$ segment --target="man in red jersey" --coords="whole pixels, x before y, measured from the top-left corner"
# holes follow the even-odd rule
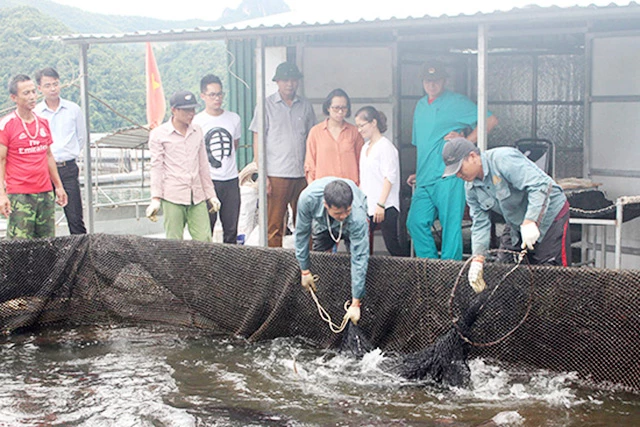
[[[54,199],[61,206],[67,205],[67,195],[58,174],[56,163],[50,149],[52,138],[47,120],[37,117],[33,112],[37,99],[36,86],[28,76],[21,74],[14,77],[9,84],[10,98],[16,103],[17,109],[0,120],[0,213],[8,218],[7,239],[23,238],[28,239],[55,236],[55,210]],[[55,186],[55,197],[52,191]]]

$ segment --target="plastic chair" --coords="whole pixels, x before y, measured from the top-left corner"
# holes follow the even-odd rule
[[[525,138],[527,139],[520,139],[515,142],[515,147],[524,154],[540,168],[553,178],[555,178],[555,146],[549,139]]]
[[[541,169],[553,178],[555,177],[555,148],[553,143],[549,139],[526,138],[517,140],[514,144],[516,148],[520,151],[532,161]],[[497,233],[496,224],[505,222],[501,214],[491,211],[491,248],[497,248],[499,245],[499,237]]]

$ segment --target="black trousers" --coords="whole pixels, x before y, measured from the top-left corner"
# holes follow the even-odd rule
[[[227,181],[222,181],[212,180],[218,198],[221,203],[220,211],[215,213],[209,213],[210,225],[213,232],[219,213],[223,229],[223,243],[235,244],[237,241],[237,236],[239,213],[241,201],[240,195],[239,182],[238,177]]]
[[[399,211],[394,207],[385,208],[385,217],[382,223],[377,224],[373,222],[373,217],[369,216],[370,222],[370,250],[373,251],[373,234],[375,229],[378,224],[381,230],[386,248],[390,255],[395,256],[409,256],[409,247],[404,247],[400,244],[398,231]]]
[[[57,167],[59,175],[68,198],[68,204],[64,207],[64,211],[67,221],[70,234],[86,234],[86,230],[83,218],[82,200],[79,182],[79,168],[74,160],[63,162],[58,162]]]
[[[326,230],[319,233],[312,233],[312,251],[318,251],[322,252],[335,251],[337,250],[336,242],[332,238],[329,230]],[[348,253],[349,252],[350,246],[350,240],[348,234],[342,234],[341,237],[340,242],[344,242]],[[334,230],[333,235],[336,239],[340,233],[338,231]]]
[[[533,251],[526,252],[530,264],[540,265],[571,266],[571,243],[569,233],[569,206],[566,202],[564,207],[554,220],[543,239],[536,244]],[[512,244],[509,225],[507,225],[500,239],[500,248],[518,252],[521,251],[521,237],[515,246]],[[497,258],[503,262],[514,262],[513,258],[510,254],[500,253]]]

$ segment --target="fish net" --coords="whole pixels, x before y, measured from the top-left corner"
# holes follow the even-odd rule
[[[470,369],[467,363],[467,359],[471,346],[486,347],[498,344],[513,334],[525,321],[530,311],[533,300],[533,276],[529,265],[523,253],[499,250],[491,250],[486,257],[487,264],[499,254],[505,255],[505,260],[513,256],[514,266],[502,275],[496,275],[489,267],[485,276],[486,288],[477,295],[468,284],[467,277],[471,259],[464,263],[458,274],[452,289],[449,304],[452,327],[423,350],[405,355],[399,355],[385,360],[383,368],[406,378],[433,384],[442,384],[459,387],[468,385],[470,378]]]
[[[8,334],[27,328],[90,324],[99,325],[161,323],[197,328],[209,333],[241,336],[253,341],[296,336],[304,337],[323,348],[339,348],[348,330],[334,335],[320,317],[311,295],[299,285],[300,272],[293,251],[207,243],[97,234],[30,241],[0,241],[0,330]],[[370,260],[359,328],[373,346],[401,358],[428,357],[428,351],[441,340],[449,339],[452,351],[462,350],[461,357],[481,357],[528,368],[576,372],[583,383],[599,387],[614,386],[640,393],[640,314],[640,272],[582,268],[526,267],[534,283],[530,308],[525,320],[512,334],[493,346],[458,345],[462,335],[453,326],[449,300],[464,262],[373,256]],[[312,272],[321,276],[316,295],[333,319],[342,319],[344,302],[350,298],[350,262],[347,254],[311,253]],[[509,264],[486,263],[485,277],[503,278],[514,266]],[[507,311],[513,303],[507,298],[495,299]],[[470,292],[460,295],[472,307],[475,295]],[[474,329],[488,328],[491,322],[476,323]],[[499,315],[493,323],[505,321]],[[418,362],[404,366],[422,366]]]
[[[481,347],[495,345],[506,339],[512,334],[525,322],[533,303],[534,279],[532,271],[524,252],[520,253],[508,250],[497,249],[486,252],[486,265],[491,266],[490,261],[496,261],[499,255],[503,255],[505,259],[512,259],[514,266],[505,272],[489,267],[484,274],[486,289],[479,295],[475,295],[467,279],[472,258],[465,262],[458,275],[452,289],[449,301],[449,307],[453,325],[463,341],[474,346]]]

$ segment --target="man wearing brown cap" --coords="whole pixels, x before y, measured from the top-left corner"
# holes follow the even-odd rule
[[[413,242],[416,255],[421,258],[438,258],[438,253],[431,230],[434,220],[439,219],[442,229],[442,238],[441,259],[462,260],[462,236],[461,227],[465,203],[465,199],[463,182],[454,176],[443,179],[444,163],[442,159],[442,150],[446,141],[456,137],[465,136],[465,129],[473,129],[465,138],[475,143],[477,139],[477,105],[463,95],[446,90],[445,85],[448,75],[442,63],[435,62],[425,64],[422,72],[423,86],[426,94],[417,104],[414,113],[412,143],[417,149],[417,161],[416,174],[410,176],[407,182],[415,187],[407,222],[407,226]],[[497,124],[497,119],[489,113],[487,120],[487,132]]]
[[[296,217],[297,201],[300,194],[306,186],[304,167],[306,148],[306,141],[309,130],[316,124],[316,117],[309,102],[296,94],[302,74],[293,62],[283,62],[277,68],[273,80],[277,83],[278,91],[267,98],[264,106],[265,112],[265,133],[264,137],[267,179],[268,247],[281,247],[286,225],[284,219],[288,203],[292,207],[294,219]],[[258,127],[258,122],[255,113],[249,129],[254,132],[254,161],[258,161],[257,133],[261,131]]]
[[[491,223],[489,214],[492,210],[504,216],[507,226],[501,238],[500,247],[511,251],[527,250],[527,256],[530,263],[564,266],[570,265],[570,239],[568,235],[569,205],[561,187],[557,183],[515,147],[499,147],[480,153],[475,144],[463,138],[454,138],[445,144],[442,155],[445,166],[443,178],[456,176],[466,182],[466,196],[473,222],[471,239],[473,256],[468,275],[470,284],[477,293],[484,289],[483,270],[484,255],[489,248]],[[509,256],[501,256],[501,260],[506,261]]]
[[[207,200],[211,206],[211,211],[218,211],[221,207],[209,174],[209,164],[200,126],[191,124],[195,114],[195,109],[198,105],[195,95],[187,91],[178,91],[170,99],[172,118],[151,131],[149,139],[149,146],[151,157],[151,167],[150,171],[152,200],[146,211],[146,216],[153,221],[158,221],[156,216],[161,206],[164,214],[164,228],[167,239],[182,240],[186,224],[193,240],[210,242],[212,234],[207,209]]]

